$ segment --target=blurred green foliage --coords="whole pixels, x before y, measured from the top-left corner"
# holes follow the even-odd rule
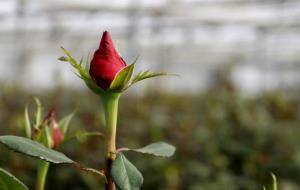
[[[251,97],[243,95],[233,88],[225,85],[212,88],[207,93],[196,95],[173,95],[151,91],[145,96],[134,97],[129,95],[122,97],[120,104],[118,130],[118,147],[138,148],[153,142],[163,140],[178,147],[176,153],[171,159],[155,158],[127,153],[128,158],[138,167],[145,177],[143,189],[156,190],[218,190],[222,189],[235,190],[248,190],[261,189],[268,179],[270,172],[275,173],[283,190],[285,186],[300,188],[300,133],[300,101],[281,92],[271,92]],[[58,114],[58,118],[75,110],[77,111],[71,123],[69,132],[74,133],[78,130],[103,131],[103,120],[101,116],[102,110],[100,100],[93,93],[59,87],[52,91],[47,91],[33,94],[20,88],[2,84],[0,95],[0,135],[9,134],[24,136],[24,109],[27,104],[33,104],[33,96],[39,96],[46,111],[54,107]],[[61,190],[65,189],[80,190],[87,189],[96,190],[103,181],[92,175],[79,172],[75,169],[64,166],[51,166],[47,185],[49,189]],[[64,144],[61,149],[66,155],[88,167],[101,168],[103,164],[103,139],[99,137],[93,137],[79,141],[74,139]],[[0,166],[9,169],[15,175],[24,181],[29,187],[33,188],[35,179],[36,161],[0,147]],[[29,110],[30,114],[35,110]]]

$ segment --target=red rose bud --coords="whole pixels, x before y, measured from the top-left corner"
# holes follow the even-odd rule
[[[114,79],[117,73],[125,67],[126,67],[126,62],[121,58],[119,54],[115,48],[110,36],[109,32],[105,31],[102,36],[99,48],[95,52],[92,60],[91,63],[89,72],[91,77],[95,80],[98,86],[105,90],[108,88]]]
[[[52,134],[53,144],[54,148],[57,148],[63,141],[64,137],[62,132],[60,128],[56,127],[57,128],[52,128]]]
[[[64,136],[64,135],[61,130],[58,126],[58,125],[55,119],[55,114],[51,115],[53,116],[50,121],[50,125],[52,129],[52,135],[53,147],[55,148],[59,147],[59,145],[63,142]]]

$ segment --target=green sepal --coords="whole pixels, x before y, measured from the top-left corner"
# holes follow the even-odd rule
[[[148,78],[151,78],[155,77],[168,75],[168,73],[162,72],[154,72],[147,70],[145,71],[140,72],[136,75],[135,75],[132,81],[132,85],[133,84],[142,80],[144,80]]]
[[[272,178],[272,190],[278,190],[277,180],[276,176],[272,173],[270,174]]]
[[[69,58],[64,56],[62,56],[58,58],[58,60],[66,62],[69,62]]]
[[[35,118],[36,116],[34,128],[37,129],[39,128],[42,122],[42,106],[40,101],[36,96],[34,99],[37,107],[36,109],[36,113]]]
[[[171,74],[164,72],[154,72],[147,70],[146,71],[142,71],[138,73],[133,77],[132,78],[128,85],[127,86],[124,90],[128,89],[131,86],[136,83],[146,79],[151,78],[163,76],[178,76],[175,74]]]
[[[104,90],[100,88],[90,76],[88,71],[84,65],[83,67],[82,61],[79,63],[74,59],[69,51],[62,47],[60,48],[63,50],[67,57],[62,56],[64,57],[57,58],[61,61],[68,62],[77,70],[77,73],[81,79],[83,79],[85,83],[94,93],[99,94],[104,94],[105,92]],[[87,62],[86,64],[88,64]]]
[[[31,129],[31,124],[28,111],[28,107],[26,105],[24,113],[25,122],[24,120],[25,123],[24,125],[25,127],[25,132],[27,137],[30,138],[31,138],[31,132],[32,134]]]
[[[71,120],[73,117],[75,113],[76,112],[73,112],[64,117],[58,122],[58,126],[64,135],[65,134],[66,134],[67,131]]]
[[[278,190],[277,178],[276,177],[273,173],[270,173],[270,174],[272,178],[272,184],[270,186],[270,190]],[[269,189],[265,187],[267,186],[263,186],[264,187],[261,189],[266,190]]]
[[[116,76],[110,85],[109,89],[108,89],[109,91],[120,92],[127,87],[130,81],[131,77],[133,73],[134,67],[134,63],[127,66],[118,72]]]
[[[40,133],[38,140],[39,142],[43,143],[46,147],[50,148],[54,147],[53,146],[52,131],[49,126],[46,126],[46,125],[42,127]]]

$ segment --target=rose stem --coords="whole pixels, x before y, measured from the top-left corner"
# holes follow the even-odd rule
[[[40,159],[38,166],[37,182],[36,186],[36,190],[44,190],[45,186],[46,179],[48,170],[49,168],[49,163],[45,161],[41,160]]]
[[[111,173],[112,162],[115,160],[116,156],[116,134],[117,124],[118,104],[120,96],[120,93],[108,93],[106,94],[101,96],[104,108],[106,131],[105,138],[106,136],[106,161],[105,172],[107,180],[106,186],[106,190],[115,190],[116,188],[112,178]]]

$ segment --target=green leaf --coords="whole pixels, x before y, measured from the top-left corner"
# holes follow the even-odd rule
[[[74,163],[74,161],[64,155],[64,154],[54,150],[47,148],[43,145],[30,139],[22,137],[15,136],[11,136],[7,135],[9,136],[0,136],[0,143],[4,144],[7,147],[13,150],[29,156],[35,157],[50,162],[58,164],[63,163]]]
[[[120,71],[118,73],[110,85],[109,90],[115,91],[119,91],[124,89],[128,84],[131,78],[134,68],[134,63],[127,66]]]
[[[0,189],[3,190],[29,190],[24,184],[13,175],[5,170],[1,168],[0,169]]]
[[[29,117],[28,110],[27,106],[26,106],[24,114],[25,122],[25,128],[26,136],[29,138],[31,138],[31,123]]]
[[[113,179],[119,189],[124,190],[139,190],[142,185],[143,181],[143,177],[142,175],[134,165],[129,161],[126,158],[122,153],[118,153],[115,161],[113,161],[111,174],[112,174]]]
[[[129,149],[129,150],[141,153],[154,155],[157,156],[165,157],[169,157],[173,155],[176,149],[175,147],[171,145],[164,142],[157,142],[148,145],[142,148],[136,149]]]
[[[64,134],[66,134],[66,132],[68,128],[69,124],[71,120],[74,115],[74,112],[71,113],[63,118],[58,122],[58,126],[61,130],[63,133]]]

